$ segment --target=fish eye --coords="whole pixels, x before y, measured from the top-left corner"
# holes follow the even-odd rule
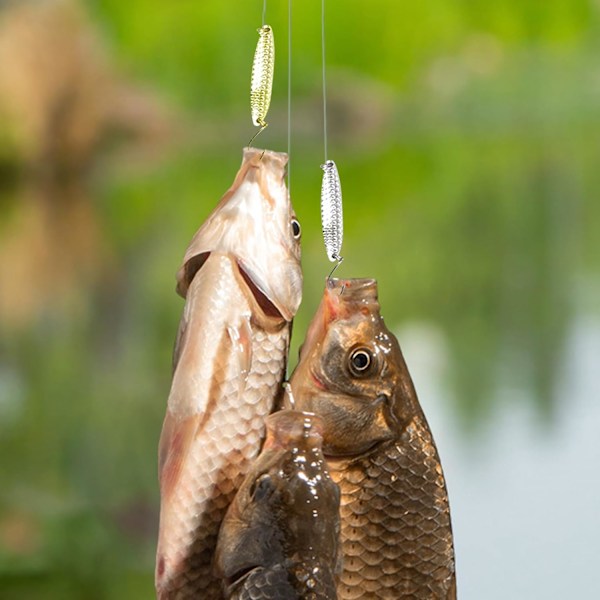
[[[372,352],[366,348],[360,348],[355,350],[350,354],[349,361],[349,366],[350,370],[354,375],[359,376],[365,374],[373,362]]]
[[[300,237],[301,233],[301,228],[299,223],[297,219],[292,219],[291,223],[293,236],[296,240]]]

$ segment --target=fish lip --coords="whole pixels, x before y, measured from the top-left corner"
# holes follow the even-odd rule
[[[241,261],[237,260],[238,269],[254,298],[266,316],[278,318],[289,321],[294,317],[289,311],[269,295],[252,275],[251,271],[245,267]]]

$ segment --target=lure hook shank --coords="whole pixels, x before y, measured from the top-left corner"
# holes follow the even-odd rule
[[[343,237],[343,220],[342,193],[339,175],[335,162],[332,160],[327,160],[321,167],[323,170],[323,176],[321,190],[321,209],[322,229],[326,251],[328,258],[331,262],[337,262],[335,269],[341,262],[341,252]]]

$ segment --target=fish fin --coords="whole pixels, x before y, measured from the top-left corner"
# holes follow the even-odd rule
[[[186,339],[187,327],[188,324],[184,314],[182,316],[179,325],[177,335],[175,341],[173,352],[172,361],[172,369],[173,373],[174,373],[178,364],[181,354],[183,348],[184,348]]]
[[[178,481],[189,448],[192,443],[203,420],[203,415],[192,415],[183,419],[176,419],[169,410],[165,417],[159,443],[159,478],[162,498],[168,496]]]
[[[246,387],[246,383],[250,372],[252,360],[252,331],[249,317],[244,319],[236,326],[231,326],[227,327],[228,337],[232,345],[231,350],[235,353],[238,360],[239,383],[238,390],[239,395],[242,395]]]
[[[451,583],[446,598],[446,600],[456,600],[457,596],[456,581],[456,575],[457,574],[453,573]]]

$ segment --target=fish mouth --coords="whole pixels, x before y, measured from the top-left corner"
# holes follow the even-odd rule
[[[238,268],[241,275],[260,308],[267,317],[272,317],[285,320],[286,318],[282,312],[270,299],[239,261],[237,261]]]

